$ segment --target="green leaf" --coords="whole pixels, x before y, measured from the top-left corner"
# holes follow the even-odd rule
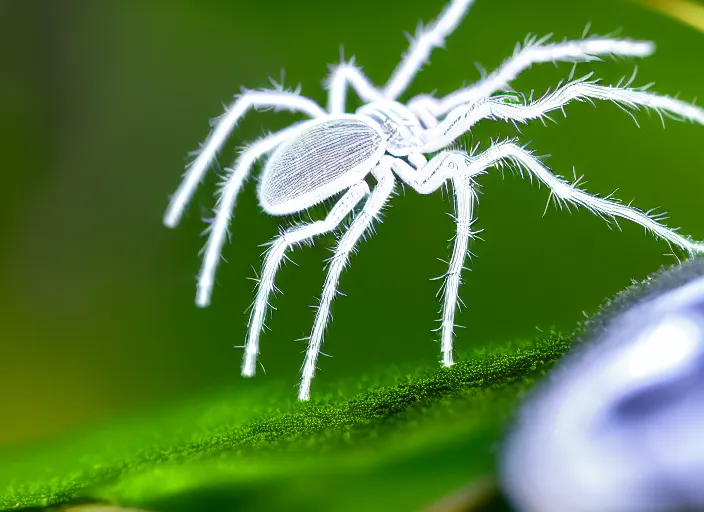
[[[6,487],[0,498],[0,510],[15,510],[77,502],[106,502],[155,510],[286,510],[305,505],[310,510],[380,510],[418,508],[459,487],[477,476],[492,472],[496,445],[520,395],[569,348],[569,341],[554,333],[531,342],[511,343],[501,348],[482,350],[450,367],[421,371],[402,376],[397,367],[366,381],[370,390],[350,394],[360,383],[341,383],[331,392],[305,404],[268,389],[242,396],[218,393],[165,411],[146,412],[140,417],[105,425],[50,443],[4,454],[7,459],[0,470],[0,486]]]

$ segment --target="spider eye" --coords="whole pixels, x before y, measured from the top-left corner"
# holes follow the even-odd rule
[[[500,99],[503,103],[516,104],[521,104],[523,103],[521,95],[515,92],[507,91],[498,91],[490,97]]]

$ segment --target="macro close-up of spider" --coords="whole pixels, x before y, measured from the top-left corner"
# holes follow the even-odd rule
[[[237,196],[257,161],[264,160],[257,191],[259,204],[266,213],[275,217],[295,214],[332,199],[326,218],[285,228],[268,246],[250,316],[241,375],[255,375],[261,333],[270,307],[270,296],[277,290],[274,279],[288,251],[321,235],[342,230],[331,258],[302,367],[298,399],[308,400],[339,280],[360,240],[369,233],[400,182],[420,194],[432,194],[450,182],[457,230],[443,284],[440,335],[442,365],[452,366],[455,317],[470,240],[478,234],[473,228],[477,199],[477,178],[493,169],[506,168],[545,186],[558,207],[582,207],[617,225],[618,217],[635,223],[672,246],[690,255],[704,252],[704,245],[662,224],[662,214],[654,215],[608,196],[603,198],[579,189],[580,178],[570,181],[551,171],[537,154],[517,138],[498,139],[463,148],[463,137],[482,121],[498,121],[518,126],[533,121],[547,121],[552,113],[564,114],[570,102],[612,102],[634,118],[639,110],[653,110],[659,117],[704,124],[704,109],[670,96],[654,93],[647,87],[632,87],[636,74],[613,85],[604,85],[591,74],[575,78],[575,65],[611,57],[645,58],[654,52],[653,42],[586,35],[580,39],[554,42],[548,37],[529,37],[495,70],[476,82],[441,97],[425,94],[402,99],[411,82],[428,61],[434,48],[445,47],[445,39],[456,29],[475,1],[452,0],[432,23],[419,28],[408,49],[384,86],[376,86],[351,59],[333,67],[326,82],[328,101],[326,108],[296,91],[282,88],[244,90],[214,123],[211,132],[191,162],[163,217],[166,227],[177,227],[206,172],[213,167],[217,156],[241,118],[250,110],[294,111],[311,117],[246,145],[225,175],[207,232],[202,265],[197,278],[196,304],[203,308],[210,304],[216,273],[228,236]],[[562,62],[574,64],[569,77],[541,95],[512,91],[511,82],[535,64]],[[364,104],[353,112],[346,112],[347,94],[351,88]]]

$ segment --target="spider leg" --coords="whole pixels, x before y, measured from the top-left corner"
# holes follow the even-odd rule
[[[446,37],[450,35],[457,27],[475,0],[451,0],[435,21],[427,28],[420,28],[408,51],[397,66],[384,88],[384,97],[389,100],[394,100],[403,94],[423,65],[428,59],[432,50],[437,47],[443,47]]]
[[[359,68],[350,63],[343,63],[335,67],[328,81],[328,88],[329,92],[328,101],[328,110],[330,114],[340,114],[346,112],[346,98],[348,85],[352,87],[360,98],[366,103],[376,101],[380,101],[384,99],[383,95],[378,89]]]
[[[311,383],[315,373],[318,356],[322,345],[324,332],[329,320],[330,309],[332,301],[337,294],[339,278],[348,261],[351,254],[359,240],[370,227],[393,192],[395,184],[393,175],[389,168],[389,160],[384,157],[373,173],[377,183],[360,212],[353,220],[349,228],[340,239],[333,255],[330,260],[328,271],[307,350],[300,384],[298,398],[302,400],[309,400]]]
[[[690,254],[704,253],[704,243],[697,243],[658,222],[640,210],[617,202],[592,195],[577,188],[575,184],[568,183],[556,176],[530,152],[510,140],[494,144],[480,155],[470,156],[458,151],[443,151],[425,164],[421,154],[409,155],[409,159],[419,168],[414,168],[402,159],[393,159],[392,170],[407,184],[421,194],[429,194],[440,188],[447,179],[453,180],[457,229],[452,255],[443,288],[444,302],[442,312],[442,341],[443,365],[452,365],[452,345],[455,313],[462,270],[469,240],[473,235],[471,228],[476,194],[471,185],[472,178],[486,172],[488,168],[510,164],[526,170],[546,185],[557,200],[584,207],[593,213],[605,219],[620,217],[640,225],[657,237],[683,249]]]
[[[269,296],[275,288],[274,279],[287,250],[296,246],[317,236],[334,230],[365,196],[369,191],[369,186],[363,181],[352,186],[330,211],[324,220],[291,228],[275,239],[267,252],[254,305],[249,322],[249,329],[242,369],[242,375],[247,376],[253,376],[256,371],[256,360],[259,350],[259,338],[264,322],[269,304]]]
[[[421,194],[430,194],[442,186],[448,179],[452,179],[454,196],[455,216],[457,228],[448,270],[445,275],[442,289],[443,299],[441,326],[441,348],[443,355],[443,365],[450,367],[453,363],[453,342],[455,322],[454,322],[458,301],[459,288],[462,283],[461,275],[468,252],[469,239],[475,237],[472,228],[474,207],[478,199],[472,184],[472,178],[483,171],[470,167],[471,160],[468,154],[458,151],[443,151],[426,163],[425,157],[420,154],[408,155],[417,170],[402,159],[393,159],[392,169],[403,181]]]
[[[228,233],[228,229],[236,197],[253,165],[258,159],[292,136],[300,125],[294,125],[290,127],[258,140],[241,153],[237,159],[233,168],[226,169],[228,175],[226,181],[222,184],[219,197],[214,211],[215,216],[211,224],[206,231],[209,236],[203,251],[203,262],[198,276],[196,304],[201,307],[209,306],[216,268],[221,258],[222,248]]]
[[[686,120],[704,125],[704,109],[678,99],[645,91],[643,88],[638,89],[612,85],[606,86],[600,85],[595,81],[589,81],[591,74],[562,85],[537,100],[520,104],[505,102],[503,97],[492,97],[477,103],[456,107],[445,118],[426,138],[428,142],[418,150],[424,153],[437,151],[449,145],[458,137],[467,131],[478,122],[484,119],[499,119],[516,123],[526,123],[531,120],[542,119],[550,112],[560,109],[564,114],[564,107],[572,101],[587,102],[594,100],[612,101],[635,118],[628,109],[637,110],[641,107],[654,110],[661,118],[666,115],[673,118]]]
[[[463,172],[469,175],[475,174],[489,168],[508,164],[527,171],[548,187],[552,195],[556,200],[582,207],[605,219],[623,218],[639,225],[655,236],[664,240],[672,246],[676,246],[684,250],[691,255],[704,252],[704,243],[694,242],[690,238],[680,235],[673,229],[661,224],[647,214],[636,208],[622,204],[616,201],[596,196],[577,188],[575,184],[567,182],[553,174],[533,153],[517,145],[514,140],[507,140],[493,145],[481,154],[471,157],[469,165]]]
[[[461,275],[468,252],[468,246],[470,238],[474,238],[474,232],[472,231],[473,211],[478,199],[469,175],[460,173],[452,178],[455,206],[457,230],[454,240],[453,250],[449,265],[448,271],[444,278],[443,289],[444,301],[442,309],[442,321],[441,348],[443,355],[443,366],[449,366],[453,365],[453,343],[455,322],[454,322],[458,299],[459,287],[462,283]]]
[[[164,216],[164,224],[169,227],[175,227],[180,221],[182,215],[195,190],[211,163],[240,118],[251,108],[270,108],[302,112],[314,118],[328,115],[325,111],[314,101],[293,92],[269,90],[248,91],[238,97],[226,110],[225,114],[218,119],[211,132],[199,151],[194,161],[188,165],[184,178],[172,198]]]
[[[409,108],[420,111],[424,110],[429,111],[435,116],[444,115],[457,106],[478,101],[489,96],[506,87],[524,71],[530,68],[535,64],[553,62],[569,62],[574,63],[601,60],[601,56],[642,57],[650,56],[654,51],[654,43],[646,41],[635,41],[627,39],[619,39],[592,37],[580,40],[570,40],[557,43],[544,44],[549,36],[538,40],[529,41],[522,47],[518,46],[513,56],[505,60],[499,68],[478,82],[440,98],[435,98],[428,95],[420,95],[410,100]]]
[[[411,153],[408,158],[414,166],[399,158],[394,158],[391,162],[391,168],[399,177],[402,181],[410,186],[417,192],[421,194],[431,194],[441,187],[447,180],[456,176],[463,170],[467,171],[467,176],[471,177],[483,172],[469,167],[470,157],[463,151],[454,151],[444,150],[428,161],[419,153]]]

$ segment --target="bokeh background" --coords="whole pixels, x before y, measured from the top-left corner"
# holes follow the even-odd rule
[[[283,291],[262,341],[261,360],[266,370],[250,381],[239,378],[240,351],[232,347],[243,342],[255,270],[260,267],[262,247],[286,220],[265,216],[257,205],[253,181],[240,198],[211,308],[198,310],[193,303],[205,215],[209,215],[217,177],[211,172],[178,230],[165,229],[160,221],[169,196],[178,184],[187,156],[208,133],[208,119],[219,115],[238,89],[268,86],[268,76],[302,88],[304,94],[325,104],[322,82],[330,64],[353,55],[376,83],[383,83],[408,45],[403,33],[432,18],[443,8],[443,0],[316,2],[196,0],[95,2],[90,0],[4,0],[0,3],[2,184],[0,191],[0,392],[1,399],[0,446],[52,436],[71,427],[197,395],[205,390],[227,386],[241,394],[274,379],[294,392],[304,347],[292,341],[308,334],[324,275],[322,263],[335,239],[325,236],[315,247],[296,251],[276,282]],[[461,293],[466,304],[456,344],[460,352],[509,339],[530,337],[553,326],[567,333],[611,294],[673,259],[667,246],[624,222],[620,233],[587,212],[543,211],[549,193],[517,178],[495,172],[483,178],[478,227],[484,230]],[[343,280],[324,350],[335,357],[322,359],[318,383],[368,373],[392,363],[432,366],[440,356],[435,328],[439,307],[435,277],[443,274],[453,229],[448,196],[419,196],[409,191],[395,198],[375,236],[361,246]],[[576,38],[590,21],[595,34],[622,29],[622,35],[657,41],[657,53],[647,60],[579,65],[578,74],[594,71],[610,83],[640,67],[636,85],[656,82],[656,90],[691,100],[704,94],[704,34],[635,3],[601,0],[589,2],[478,0],[463,24],[412,85],[410,93],[450,91],[479,77],[475,61],[492,70],[529,33]],[[669,121],[664,131],[656,115],[639,114],[640,128],[615,106],[577,104],[556,124],[527,126],[522,135],[558,174],[585,173],[589,191],[607,194],[619,187],[618,196],[645,209],[661,205],[682,230],[704,240],[704,158],[701,151],[704,127]],[[250,113],[219,160],[230,164],[237,145],[298,119],[291,114]],[[513,85],[517,90],[543,92],[569,73],[570,65],[543,65],[523,74]],[[474,142],[517,133],[511,126],[483,123],[472,133]]]

